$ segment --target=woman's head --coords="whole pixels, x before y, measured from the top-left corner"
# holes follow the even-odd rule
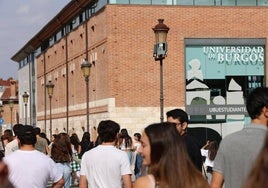
[[[120,137],[123,138],[125,138],[129,136],[127,129],[123,128],[124,129],[121,129],[120,133]]]
[[[141,146],[139,150],[143,158],[143,164],[150,166],[150,173],[154,175],[155,179],[160,183],[160,187],[208,187],[206,181],[201,174],[193,164],[190,159],[187,152],[184,142],[181,135],[177,131],[175,123],[163,122],[165,123],[158,123],[147,126],[142,134],[141,142]]]
[[[134,136],[134,140],[140,142],[141,136],[141,134],[139,133],[135,133]]]
[[[213,161],[215,159],[218,149],[218,145],[217,141],[212,141],[210,142],[209,143],[209,144],[207,148],[209,151],[209,159]]]
[[[144,158],[144,165],[152,165],[157,164],[160,160],[162,158],[169,157],[165,155],[168,155],[169,153],[178,152],[175,150],[184,150],[181,152],[185,153],[184,149],[185,151],[184,145],[182,142],[181,136],[179,134],[176,130],[176,125],[172,123],[164,122],[166,123],[162,123],[152,124],[150,125],[145,128],[141,138],[142,146],[140,150],[141,153]]]
[[[91,136],[90,138],[90,133],[88,132],[84,132],[82,138],[82,140],[80,141],[85,142],[90,142]]]
[[[71,156],[72,156],[72,152],[70,138],[68,134],[63,132],[64,133],[59,133],[55,138],[52,147],[51,154],[51,158],[57,162],[70,162]]]

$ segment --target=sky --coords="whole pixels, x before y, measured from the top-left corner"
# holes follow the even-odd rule
[[[29,41],[58,13],[72,0],[0,0],[0,79],[5,79],[11,78],[18,79],[18,63],[11,60],[11,56],[12,57]]]

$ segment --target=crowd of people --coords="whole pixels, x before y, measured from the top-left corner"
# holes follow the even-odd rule
[[[209,141],[201,148],[196,141],[187,131],[189,121],[187,113],[181,109],[173,109],[166,113],[167,122],[155,123],[146,126],[141,133],[135,133],[131,136],[126,128],[121,128],[119,124],[112,120],[102,120],[96,129],[97,133],[96,139],[92,141],[89,132],[84,132],[81,142],[76,133],[68,134],[64,132],[54,135],[52,140],[47,139],[45,134],[41,133],[40,128],[27,125],[17,124],[13,126],[13,131],[5,130],[1,138],[4,152],[0,164],[0,188],[45,188],[49,183],[54,187],[60,187],[69,188],[73,183],[82,188],[181,188],[228,188],[260,188],[267,187],[268,183],[267,177],[268,173],[268,135],[267,131],[268,113],[268,87],[255,88],[247,97],[246,107],[251,120],[250,125],[245,125],[243,129],[227,136],[219,143],[213,140]]]

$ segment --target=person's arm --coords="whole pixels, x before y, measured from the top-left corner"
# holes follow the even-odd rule
[[[64,185],[64,180],[62,177],[60,180],[55,183],[53,183],[52,188],[62,188]]]
[[[81,152],[81,145],[79,144],[77,153],[80,154]]]
[[[88,186],[86,185],[88,185],[86,177],[87,176],[81,175],[79,181],[79,188],[88,188]]]
[[[213,170],[212,180],[210,186],[210,188],[222,188],[223,184],[224,181],[223,176],[221,173],[214,171]]]
[[[201,149],[206,149],[207,145],[208,147],[210,142],[209,139],[206,143]]]
[[[127,174],[128,175],[123,175],[122,178],[123,178],[124,188],[132,188],[131,175]]]

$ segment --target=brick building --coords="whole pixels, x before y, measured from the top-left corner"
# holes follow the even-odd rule
[[[10,78],[6,80],[0,79],[0,107],[1,105],[0,114],[0,135],[1,135],[3,130],[8,129],[12,129],[12,125],[13,125],[19,122],[18,109],[18,81],[13,79],[14,78]]]
[[[266,39],[268,35],[268,9],[263,6],[257,6],[248,1],[250,6],[239,6],[239,3],[223,6],[224,4],[193,5],[187,6],[169,3],[142,4],[123,4],[116,1],[95,1],[81,0],[71,2],[65,7],[38,33],[21,49],[11,58],[20,63],[19,78],[28,81],[20,86],[20,94],[29,90],[31,103],[30,111],[32,124],[40,127],[47,132],[49,131],[50,115],[49,97],[45,87],[49,80],[55,85],[52,99],[52,132],[74,130],[81,135],[86,125],[86,83],[80,68],[82,59],[87,59],[92,65],[89,80],[89,119],[90,127],[97,126],[102,119],[112,119],[120,123],[122,128],[127,128],[131,135],[135,132],[140,132],[144,126],[154,122],[159,122],[159,63],[153,59],[154,34],[152,29],[157,23],[157,19],[162,18],[165,24],[170,28],[167,39],[168,47],[168,55],[163,63],[164,91],[164,112],[174,108],[183,108],[189,112],[192,127],[207,127],[215,130],[224,136],[236,130],[241,129],[248,120],[244,106],[244,98],[251,89],[258,86],[264,86],[267,80],[265,75],[266,53]]]

